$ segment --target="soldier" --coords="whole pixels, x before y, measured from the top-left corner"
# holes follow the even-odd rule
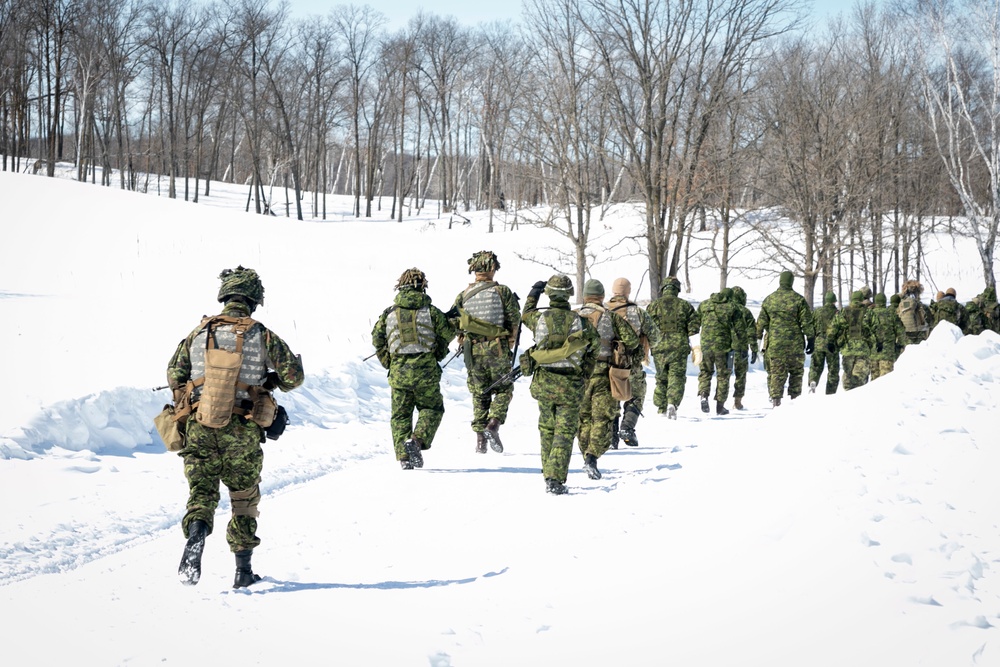
[[[983,292],[980,297],[980,305],[983,315],[983,320],[984,330],[988,329],[996,333],[1000,334],[1000,304],[998,304],[995,285],[989,285]]]
[[[251,555],[260,542],[256,534],[265,429],[273,425],[275,439],[285,425],[285,413],[276,404],[270,393],[275,387],[287,392],[304,383],[304,372],[300,356],[294,354],[282,339],[249,316],[264,300],[264,289],[257,272],[240,266],[222,271],[218,301],[224,304],[221,315],[207,318],[178,345],[167,367],[168,383],[173,392],[179,423],[185,433],[185,445],[180,452],[189,486],[187,509],[181,523],[187,541],[177,573],[184,584],[197,585],[201,572],[201,560],[206,537],[213,532],[214,516],[220,497],[219,484],[224,483],[230,494],[232,513],[225,536],[237,563],[233,588],[248,587],[261,579],[251,568]]]
[[[467,383],[472,399],[473,414],[472,429],[476,434],[476,453],[486,453],[487,445],[498,453],[504,450],[498,431],[499,426],[505,422],[515,386],[511,383],[504,383],[490,391],[490,387],[503,375],[510,372],[513,360],[511,350],[515,343],[520,326],[520,308],[517,296],[506,286],[494,281],[495,272],[501,267],[496,256],[491,250],[474,253],[468,261],[469,272],[475,274],[475,281],[456,297],[452,312],[458,316],[456,322],[459,332],[459,344],[463,348],[467,373]]]
[[[403,272],[396,285],[397,294],[393,304],[381,314],[372,332],[372,342],[381,365],[387,369],[391,396],[391,412],[390,423],[395,454],[403,470],[423,467],[423,451],[430,448],[444,413],[443,397],[440,390],[441,368],[438,362],[447,356],[450,342],[454,336],[454,330],[443,312],[434,306],[426,292],[428,282],[424,273],[415,267]],[[414,409],[418,414],[415,427],[413,423]]]
[[[876,342],[881,345],[881,350],[877,347],[871,358],[871,379],[873,380],[894,370],[894,363],[905,344],[905,329],[894,309],[887,308],[885,294],[881,293],[875,295],[874,321]]]
[[[896,312],[904,326],[908,345],[921,342],[927,338],[933,318],[930,308],[919,300],[923,289],[922,285],[915,279],[904,282],[901,291],[899,305]]]
[[[631,367],[631,357],[637,352],[640,342],[639,337],[626,320],[603,306],[605,290],[601,281],[591,279],[586,282],[583,291],[584,303],[577,311],[580,316],[588,319],[597,331],[600,338],[600,347],[592,373],[587,382],[580,411],[580,421],[578,444],[584,459],[585,470],[591,479],[601,479],[601,474],[595,463],[612,445],[612,423],[619,410],[619,402],[613,397],[609,373],[612,366],[619,368]]]
[[[733,302],[733,290],[727,287],[700,304],[698,310],[701,323],[700,336],[702,355],[698,380],[698,387],[702,412],[708,413],[712,376],[717,372],[716,387],[716,415],[730,414],[724,405],[728,397],[730,378],[736,350],[740,349],[737,331],[743,324],[743,318]]]
[[[605,307],[623,317],[631,326],[640,339],[640,346],[632,356],[630,380],[632,398],[623,405],[621,419],[616,415],[611,448],[617,449],[618,439],[624,441],[627,446],[638,446],[635,428],[643,407],[647,388],[646,376],[644,366],[649,360],[648,354],[651,347],[657,345],[660,340],[659,330],[645,310],[629,300],[631,285],[627,278],[617,278],[613,284],[613,295]]]
[[[756,321],[751,312],[746,306],[747,298],[745,290],[739,286],[733,286],[734,304],[737,308],[741,322],[736,331],[739,347],[734,359],[734,408],[738,410],[745,410],[742,401],[745,393],[747,374],[749,365],[756,363],[758,356],[758,343],[756,337]],[[748,348],[749,350],[749,364],[748,362]]]
[[[965,308],[957,299],[956,289],[949,287],[936,303],[934,310],[934,322],[932,328],[942,321],[947,321],[956,326],[965,334],[969,328],[968,317]]]
[[[982,309],[982,295],[978,295],[964,305],[967,315],[968,325],[966,334],[971,335],[976,335],[981,333],[987,328],[986,323],[986,316]]]
[[[828,395],[836,393],[839,381],[840,365],[840,354],[835,342],[832,349],[830,348],[827,333],[829,327],[838,311],[836,304],[837,298],[835,293],[831,291],[826,293],[823,306],[813,311],[816,334],[816,341],[811,358],[809,377],[809,393],[814,393],[825,364],[827,373],[825,392]]]
[[[794,275],[789,271],[783,271],[779,277],[779,289],[766,297],[763,301],[757,323],[756,335],[759,340],[767,333],[768,341],[766,348],[762,344],[768,375],[768,388],[773,407],[779,406],[787,379],[788,393],[792,400],[801,394],[805,355],[813,352],[815,341],[815,327],[810,308],[804,297],[792,290]],[[803,340],[806,345],[803,352]]]
[[[676,411],[683,398],[686,382],[687,358],[691,351],[690,337],[699,333],[701,322],[697,312],[689,302],[679,298],[680,282],[676,277],[670,276],[665,281],[661,289],[661,297],[650,304],[647,312],[661,333],[660,343],[651,347],[656,371],[656,384],[654,392],[654,403],[660,414],[666,414],[669,419],[676,419]]]
[[[838,313],[831,324],[827,334],[829,344],[835,344],[841,351],[843,370],[843,386],[846,391],[866,384],[869,378],[871,355],[876,351],[881,352],[883,348],[882,343],[876,340],[874,316],[873,312],[863,305],[863,297],[861,291],[854,291],[851,296],[850,304]]]
[[[533,333],[535,344],[520,357],[520,366],[524,374],[532,376],[530,393],[538,401],[542,470],[546,485],[546,492],[558,495],[567,493],[566,483],[574,438],[578,430],[585,383],[592,373],[601,344],[597,332],[588,320],[571,310],[568,300],[574,293],[572,282],[566,275],[554,275],[546,282],[538,281],[532,287],[525,302],[522,321]],[[543,289],[549,300],[549,308],[539,309],[537,305]]]

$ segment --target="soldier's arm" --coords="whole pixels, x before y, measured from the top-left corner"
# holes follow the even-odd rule
[[[700,331],[701,325],[701,318],[699,313],[689,303],[687,309],[689,314],[688,325],[688,335],[691,336],[697,335]]]
[[[430,309],[432,321],[436,336],[436,344],[435,355],[438,361],[442,360],[448,355],[450,342],[455,338],[456,332],[456,328],[443,312],[432,306]]]
[[[516,335],[517,330],[521,322],[521,317],[520,306],[517,295],[512,292],[507,286],[500,286],[499,289],[504,310],[506,324],[512,335]]]
[[[273,370],[273,374],[269,373],[269,379],[275,383],[276,387],[286,392],[299,386],[304,382],[304,372],[301,357],[293,353],[289,347],[279,336],[268,330],[265,336],[269,365]]]
[[[765,330],[769,328],[769,315],[766,308],[766,299],[764,304],[762,304],[761,310],[756,323],[755,336],[757,339],[761,339]]]
[[[807,338],[815,338],[816,334],[816,328],[811,308],[804,298],[800,299],[799,310],[799,317],[800,327]]]
[[[187,383],[190,378],[191,370],[190,347],[190,338],[186,338],[179,343],[168,363],[167,372],[167,378],[168,386],[172,389],[178,389]]]
[[[592,374],[597,362],[597,356],[601,347],[601,339],[596,329],[586,317],[581,317],[585,337],[589,343],[581,362],[581,370],[585,378],[589,378]]]
[[[641,327],[641,331],[651,346],[658,345],[662,337],[659,328],[651,316],[644,310],[640,310]]]
[[[614,313],[607,311],[612,318],[612,322],[617,338],[622,341],[628,351],[634,351],[640,345],[640,340],[638,335],[626,319]]]

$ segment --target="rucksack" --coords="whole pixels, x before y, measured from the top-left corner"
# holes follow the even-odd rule
[[[913,333],[926,332],[928,328],[924,311],[919,301],[914,296],[907,296],[901,300],[897,310],[897,314],[902,322],[907,333]]]

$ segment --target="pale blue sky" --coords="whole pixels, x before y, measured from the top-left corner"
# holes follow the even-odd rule
[[[510,19],[517,19],[521,13],[521,0],[501,0],[497,2],[484,2],[480,0],[384,0],[355,0],[351,3],[338,0],[288,0],[294,16],[305,16],[311,14],[325,14],[333,7],[340,4],[368,5],[381,12],[390,20],[390,29],[402,28],[420,10],[442,16],[454,16],[462,25],[474,25],[481,22]],[[814,13],[819,17],[849,11],[854,5],[856,0],[813,0]]]

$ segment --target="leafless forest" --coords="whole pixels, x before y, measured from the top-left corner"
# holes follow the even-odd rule
[[[932,231],[971,237],[979,247],[985,284],[993,284],[1000,193],[1000,1],[990,0],[861,3],[831,24],[809,25],[799,0],[529,0],[518,22],[466,26],[434,15],[415,14],[401,31],[388,31],[386,18],[368,6],[343,5],[313,19],[292,19],[285,4],[264,0],[0,0],[0,152],[4,169],[54,174],[57,162],[74,164],[78,179],[142,192],[168,183],[159,194],[194,201],[211,195],[211,181],[247,184],[247,210],[275,215],[268,201],[275,188],[295,190],[292,216],[324,218],[327,194],[353,195],[356,217],[387,210],[400,221],[429,204],[455,214],[476,210],[547,211],[545,219],[524,218],[559,230],[576,248],[578,276],[586,270],[589,231],[611,205],[629,201],[644,211],[651,291],[657,294],[663,277],[691,270],[686,241],[693,232],[715,234],[713,265],[723,284],[738,235],[749,235],[772,251],[776,268],[791,268],[804,277],[806,296],[848,282],[890,291],[923,272],[922,241]]]

